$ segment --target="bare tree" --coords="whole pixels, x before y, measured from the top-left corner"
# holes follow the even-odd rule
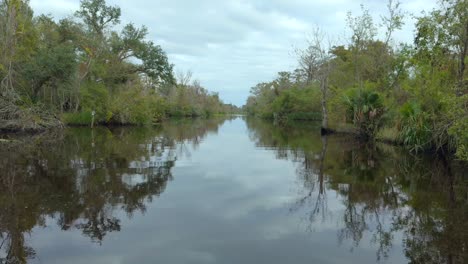
[[[177,84],[183,86],[187,86],[191,83],[192,77],[193,74],[191,70],[185,71],[187,72],[181,71],[179,70],[176,74],[176,78]]]

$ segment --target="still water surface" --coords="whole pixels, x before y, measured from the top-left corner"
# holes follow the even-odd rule
[[[319,127],[313,123],[291,124],[281,128],[263,120],[236,118],[227,120],[221,119],[168,122],[157,128],[70,128],[61,133],[24,138],[12,145],[2,145],[0,153],[0,263],[105,263],[270,263],[468,263],[468,177],[464,165],[433,157],[413,157],[401,149],[385,145],[364,145],[342,136],[320,137]]]

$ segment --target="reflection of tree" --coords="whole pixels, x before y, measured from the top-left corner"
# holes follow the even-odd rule
[[[323,136],[321,140],[322,142],[322,149],[319,158],[316,160],[311,158],[311,154],[305,153],[304,160],[296,170],[297,174],[304,182],[304,189],[307,190],[305,194],[300,196],[294,207],[296,209],[303,207],[307,205],[311,205],[311,209],[308,215],[308,220],[312,223],[316,221],[317,217],[320,217],[321,221],[325,221],[327,217],[327,200],[325,182],[325,173],[324,175],[326,152],[327,152],[328,140],[327,136]],[[318,163],[318,166],[315,164]]]
[[[188,119],[173,120],[163,124],[163,133],[170,136],[171,143],[178,148],[174,149],[178,154],[187,156],[188,158],[190,155],[190,149],[196,149],[206,135],[210,133],[218,133],[218,128],[224,121],[235,118],[233,117],[222,118],[200,119],[196,119],[192,120]],[[177,142],[177,144],[173,143]]]
[[[318,217],[324,222],[327,215],[327,201],[326,190],[325,161],[328,145],[328,137],[320,137],[320,133],[314,133],[314,131],[320,131],[320,127],[311,123],[292,123],[281,126],[275,126],[274,124],[260,120],[247,118],[246,122],[249,129],[250,137],[259,147],[274,148],[277,159],[289,159],[297,164],[296,172],[300,180],[303,184],[303,191],[291,210],[294,211],[306,206],[311,206],[313,209],[307,214],[307,218],[312,222]]]
[[[448,162],[443,158],[420,156],[415,158],[399,148],[386,145],[365,144],[340,136],[331,136],[322,145],[327,151],[320,151],[320,130],[311,126],[289,124],[287,127],[276,127],[269,123],[257,120],[247,120],[251,138],[260,146],[267,146],[276,151],[277,158],[290,160],[298,164],[297,173],[305,193],[300,196],[292,209],[307,208],[310,216],[311,226],[318,220],[316,216],[321,216],[322,222],[326,214],[326,195],[319,196],[328,189],[336,192],[342,202],[344,210],[340,217],[341,227],[338,236],[340,243],[348,240],[352,241],[353,247],[357,247],[366,236],[377,246],[377,260],[387,257],[394,242],[396,232],[403,235],[403,242],[405,254],[411,263],[466,263],[468,259],[468,186],[465,163]],[[322,192],[320,186],[325,187]]]
[[[35,256],[34,250],[26,245],[24,236],[36,226],[45,226],[46,218],[56,219],[58,225],[64,230],[76,229],[100,244],[108,233],[118,231],[122,228],[121,221],[116,213],[123,210],[130,218],[136,212],[145,212],[147,204],[164,192],[168,181],[172,180],[171,170],[177,159],[178,145],[190,142],[196,146],[208,132],[215,131],[223,123],[222,119],[214,121],[195,121],[196,129],[191,129],[189,123],[182,125],[168,123],[157,129],[151,128],[112,129],[97,128],[93,130],[81,128],[69,129],[63,134],[30,138],[0,147],[0,209],[0,263],[24,263]]]
[[[406,214],[399,215],[397,225],[405,232],[405,253],[412,263],[465,263],[468,259],[468,193],[466,167],[462,164],[452,164],[451,168],[443,157],[434,162],[427,169],[427,163],[411,167],[408,171],[416,175],[416,179],[411,184],[411,188],[415,189],[410,200],[412,207]],[[416,173],[420,170],[424,175]],[[432,172],[428,175],[428,169]]]

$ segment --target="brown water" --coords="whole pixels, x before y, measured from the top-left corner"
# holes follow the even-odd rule
[[[219,119],[169,122],[157,128],[70,128],[60,133],[23,138],[13,144],[0,144],[0,263],[284,263],[468,263],[468,178],[466,165],[430,156],[412,156],[402,149],[386,145],[363,144],[346,137],[320,137],[319,127],[313,123],[291,124],[282,128],[262,120],[237,118],[229,120]]]

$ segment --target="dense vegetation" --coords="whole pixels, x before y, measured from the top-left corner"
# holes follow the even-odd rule
[[[61,125],[60,119],[71,124],[90,124],[94,118],[96,123],[107,124],[149,124],[171,116],[206,116],[236,110],[232,105],[224,105],[217,94],[208,92],[198,81],[191,82],[191,74],[180,74],[180,78],[174,77],[173,68],[166,54],[159,45],[147,40],[148,30],[145,26],[139,28],[132,24],[120,25],[121,8],[111,6],[107,6],[105,0],[82,0],[80,8],[73,16],[57,21],[46,15],[34,16],[27,0],[1,0],[0,8],[0,129],[14,130],[20,128],[32,130]]]
[[[416,29],[414,43],[395,45],[392,36],[402,27],[405,13],[400,7],[400,2],[390,0],[387,5],[388,15],[382,18],[383,34],[379,34],[378,29],[368,11],[363,6],[361,15],[355,17],[349,12],[346,21],[350,32],[349,45],[332,45],[325,34],[317,29],[308,40],[306,49],[296,51],[298,59],[298,68],[292,72],[280,72],[278,78],[270,82],[261,83],[253,87],[244,109],[248,114],[280,120],[291,119],[321,119],[323,130],[350,130],[365,138],[387,140],[403,144],[415,151],[434,149],[454,150],[460,159],[468,160],[468,83],[466,66],[468,50],[468,2],[463,0],[441,0],[437,9],[416,18]]]

